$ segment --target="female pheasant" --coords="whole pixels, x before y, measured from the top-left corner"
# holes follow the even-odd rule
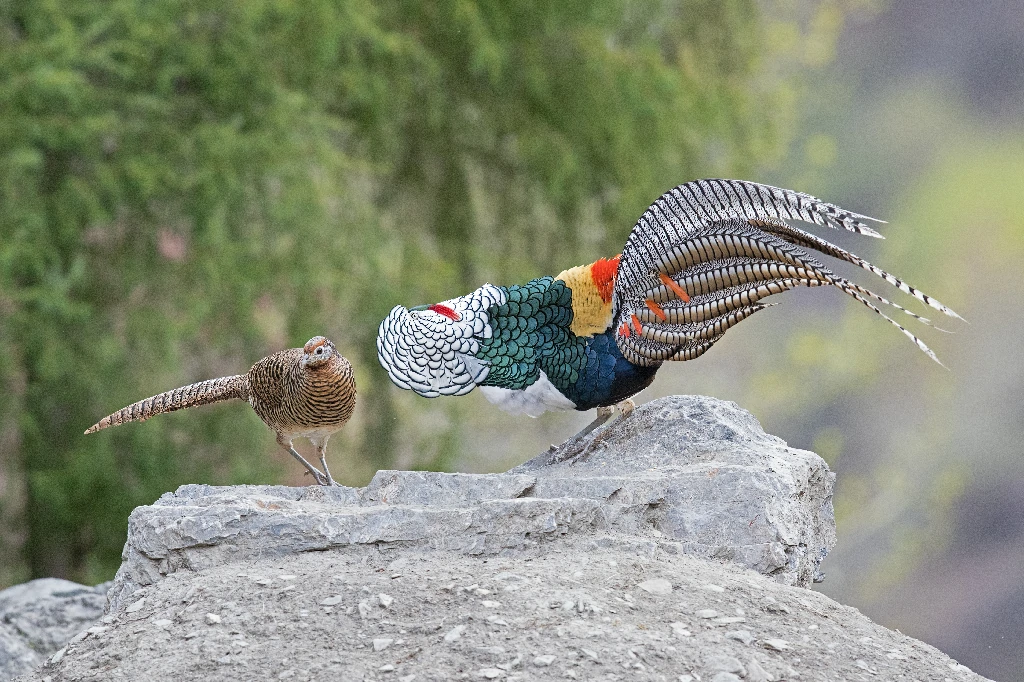
[[[467,295],[436,304],[408,309],[397,305],[380,325],[377,342],[379,360],[395,384],[426,397],[465,394],[479,386],[488,400],[509,411],[536,416],[549,409],[598,410],[598,418],[580,436],[606,421],[617,404],[625,416],[632,408],[630,397],[649,385],[664,361],[695,359],[707,351],[729,328],[770,304],[761,299],[797,286],[833,285],[893,323],[936,363],[937,357],[922,341],[871,303],[890,305],[929,325],[929,321],[830,271],[807,252],[812,250],[861,266],[933,308],[953,317],[960,316],[934,299],[844,249],[783,221],[790,219],[881,237],[862,221],[873,220],[799,192],[744,181],[711,179],[688,182],[665,193],[639,217],[620,255],[506,288],[487,284]]]
[[[326,464],[326,446],[331,435],[342,428],[355,410],[356,388],[351,363],[337,351],[330,339],[316,335],[302,347],[281,351],[260,360],[246,374],[224,377],[200,382],[159,394],[128,406],[104,418],[84,432],[88,434],[110,427],[133,421],[144,421],[157,414],[233,399],[247,400],[261,419],[276,433],[278,443],[300,462],[320,485],[336,485]],[[306,436],[316,448],[324,471],[319,471],[293,448],[293,439]]]

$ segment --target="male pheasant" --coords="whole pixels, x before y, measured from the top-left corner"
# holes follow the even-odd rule
[[[326,448],[329,437],[342,428],[355,410],[356,388],[351,363],[336,350],[334,343],[322,336],[315,336],[302,347],[280,351],[257,362],[246,374],[218,378],[189,385],[142,400],[104,418],[84,432],[88,434],[127,422],[144,421],[157,414],[232,399],[246,400],[261,418],[276,434],[278,443],[300,462],[320,485],[336,485],[326,464]],[[322,473],[293,448],[293,439],[306,436],[316,447],[323,469]]]
[[[598,418],[580,436],[606,421],[617,404],[624,416],[633,408],[629,398],[650,384],[664,361],[695,359],[707,351],[732,326],[769,305],[763,298],[799,286],[833,285],[893,323],[933,360],[937,357],[920,339],[883,313],[872,301],[895,307],[927,324],[925,319],[830,271],[807,252],[812,250],[858,265],[948,316],[960,317],[945,305],[844,249],[783,221],[790,219],[881,237],[862,221],[873,219],[847,211],[803,193],[744,181],[712,179],[688,182],[665,193],[639,217],[620,255],[508,288],[486,284],[468,295],[431,305],[408,309],[397,305],[380,325],[377,342],[379,360],[395,384],[426,397],[465,394],[479,386],[488,400],[509,411],[534,416],[551,409],[598,410]]]

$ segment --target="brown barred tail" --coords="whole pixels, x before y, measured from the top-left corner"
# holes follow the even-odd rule
[[[157,414],[233,399],[249,400],[249,383],[246,375],[235,375],[196,383],[156,395],[128,406],[102,419],[83,433],[88,434],[113,426],[129,422],[144,421]]]

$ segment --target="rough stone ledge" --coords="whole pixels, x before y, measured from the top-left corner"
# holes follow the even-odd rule
[[[401,682],[586,680],[646,682],[984,682],[982,678],[930,646],[871,622],[857,611],[810,590],[784,585],[734,564],[663,552],[655,542],[640,539],[634,547],[607,547],[592,539],[568,534],[563,540],[516,552],[515,556],[476,555],[421,547],[352,544],[321,552],[249,559],[196,572],[180,571],[134,593],[127,606],[79,635],[23,682],[69,682],[83,680],[145,680],[149,682],[240,682],[253,680]]]
[[[815,453],[790,448],[781,440],[765,433],[755,418],[732,403],[700,396],[673,396],[642,405],[630,417],[591,434],[588,455],[574,464],[553,463],[547,452],[507,473],[482,475],[380,470],[365,489],[348,488],[186,485],[131,513],[123,563],[110,594],[110,610],[119,611],[135,591],[180,570],[200,571],[223,564],[359,545],[412,546],[470,554],[511,556],[543,543],[587,536],[607,547],[629,547],[643,541],[665,552],[728,560],[760,572],[784,584],[806,586],[818,575],[819,565],[835,541],[832,495],[834,476]]]
[[[730,403],[699,397],[671,397],[640,407],[630,418],[590,436],[588,454],[575,464],[556,463],[548,452],[504,474],[476,475],[381,471],[365,489],[187,485],[132,513],[122,567],[110,592],[107,615],[68,641],[23,682],[142,679],[158,682],[351,679],[408,682],[474,679],[514,682],[554,679],[745,682],[868,680],[982,682],[982,678],[930,646],[872,623],[855,610],[806,589],[835,538],[831,501],[833,477],[821,459],[764,433],[752,416]]]

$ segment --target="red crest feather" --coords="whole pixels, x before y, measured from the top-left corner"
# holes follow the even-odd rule
[[[426,309],[437,313],[454,321],[458,321],[462,318],[451,308],[441,304],[433,304]]]
[[[611,259],[602,258],[591,265],[591,276],[604,303],[611,302],[616,276],[619,264],[620,256],[616,256]]]

